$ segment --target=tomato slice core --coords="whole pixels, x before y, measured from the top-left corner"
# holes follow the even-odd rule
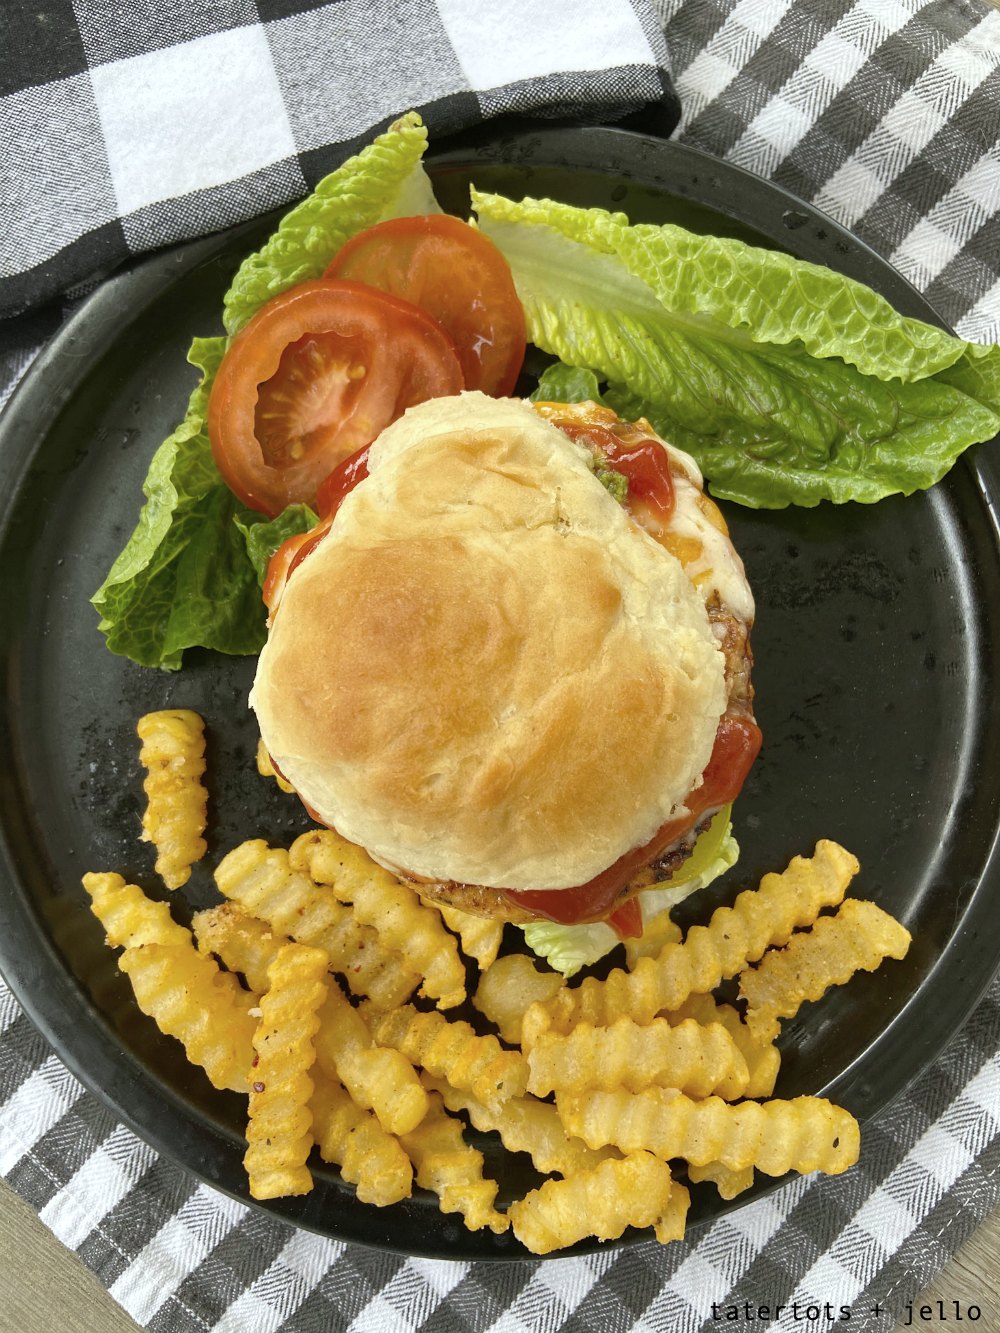
[[[328,447],[329,434],[341,431],[339,447],[346,447],[349,437],[347,423],[352,421],[361,396],[366,369],[359,341],[332,332],[309,334],[286,346],[274,375],[259,386],[254,418],[255,432],[266,464],[273,468],[282,468],[314,457]]]
[[[627,853],[607,869],[583,885],[563,890],[504,890],[505,897],[514,905],[526,908],[536,915],[564,924],[605,919],[613,908],[620,892],[635,874],[662,854],[678,839],[698,823],[706,811],[729,803],[738,795],[761,746],[761,731],[749,716],[726,713],[720,721],[711,757],[702,775],[702,784],[691,793],[685,801],[689,814],[661,826],[648,843]]]
[[[449,338],[433,319],[414,305],[356,282],[316,280],[301,283],[269,301],[233,339],[219,368],[210,396],[207,421],[214,459],[226,483],[247,506],[274,517],[293,501],[316,505],[317,488],[340,462],[368,444],[407,408],[434,397],[458,394],[463,386],[462,371]]]
[[[326,271],[326,276],[363,282],[419,306],[441,325],[454,343],[467,387],[502,397],[512,393],[523,362],[526,344],[524,315],[507,262],[497,247],[478,230],[451,215],[441,214],[389,220],[358,234],[340,250]]]

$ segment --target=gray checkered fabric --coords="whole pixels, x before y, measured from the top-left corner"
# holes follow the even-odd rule
[[[498,1265],[404,1259],[296,1232],[195,1182],[125,1131],[61,1066],[4,988],[0,987],[0,1170],[141,1325],[158,1333],[462,1331],[648,1330],[657,1333],[764,1326],[788,1333],[849,1328],[884,1333],[986,1214],[1000,1204],[1000,985],[996,983],[963,1032],[890,1110],[866,1128],[859,1167],[841,1177],[799,1179],[664,1250],[651,1243],[580,1258]],[[38,54],[36,15],[57,12],[49,3],[13,5],[15,47],[36,71],[30,84],[17,70],[0,93],[1,140],[35,156],[34,177],[51,183],[46,201],[16,172],[2,205],[17,212],[1,234],[9,310],[63,292],[132,253],[235,221],[297,194],[374,125],[405,105],[423,105],[432,127],[453,128],[507,109],[560,112],[575,102],[609,113],[643,102],[666,67],[648,15],[609,1],[523,5],[528,44],[560,47],[560,77],[509,56],[499,15],[517,4],[313,5],[281,0],[206,0],[198,7],[130,3],[135,29],[110,22],[115,0],[66,1]],[[770,178],[824,208],[890,259],[969,339],[1000,341],[1000,13],[954,0],[658,0],[658,14],[683,107],[678,138]],[[59,303],[0,325],[0,392],[9,390],[63,314]],[[168,124],[153,114],[143,133],[184,147],[169,168],[129,156],[126,110],[141,74],[172,113]],[[407,59],[403,13],[426,19],[424,61]],[[610,81],[578,53],[589,22],[596,24]],[[252,86],[255,143],[237,143],[240,111]],[[318,93],[335,51],[343,81],[330,106]],[[237,110],[212,124],[205,86]],[[322,24],[340,25],[340,45],[316,41]],[[607,34],[616,13],[630,36],[617,46]]]
[[[963,337],[984,342],[1000,342],[1000,13],[985,5],[954,0],[747,0],[657,1],[683,110],[676,138],[775,181],[830,214],[884,256],[920,290]]]
[[[463,0],[337,0],[207,0],[168,4],[147,0],[5,0],[0,55],[0,145],[3,191],[0,237],[0,315],[18,313],[151,249],[227,227],[299,198],[347,155],[403,111],[419,109],[433,137],[508,113],[605,119],[667,100],[670,126],[676,117],[662,34],[644,0],[574,0],[572,23],[562,23],[559,0],[501,0],[474,6]]]

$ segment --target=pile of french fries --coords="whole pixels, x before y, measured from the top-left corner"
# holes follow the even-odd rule
[[[908,950],[909,932],[874,904],[844,897],[859,865],[851,854],[829,840],[689,930],[684,938],[667,916],[627,947],[627,966],[572,986],[525,954],[499,956],[502,925],[428,902],[331,830],[315,829],[284,849],[251,839],[229,852],[215,870],[220,905],[194,914],[191,931],[174,920],[169,907],[113,873],[87,874],[83,886],[142,1008],[216,1085],[248,1094],[246,1166],[251,1196],[262,1200],[311,1190],[310,1153],[337,1165],[362,1202],[387,1207],[423,1187],[471,1230],[512,1231],[527,1251],[542,1255],[589,1237],[616,1239],[629,1227],[650,1228],[661,1243],[683,1237],[691,1183],[709,1182],[728,1200],[753,1185],[754,1173],[843,1172],[858,1158],[859,1129],[851,1114],[821,1098],[772,1099],[780,1058],[774,1040],[802,1003]],[[144,823],[172,880],[181,884],[204,846],[203,734],[197,714],[173,711],[141,720],[144,752],[156,757]],[[509,1151],[528,1153],[545,1182],[501,1211],[481,1152],[466,1139],[467,1126],[498,1136]],[[494,1029],[490,1034],[451,1014],[467,1000]],[[712,992],[738,977],[739,1007],[717,1001]],[[466,997],[467,958],[479,969],[474,993]]]

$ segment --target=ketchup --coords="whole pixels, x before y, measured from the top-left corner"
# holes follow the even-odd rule
[[[370,446],[365,446],[342,461],[319,486],[317,493],[317,505],[321,517],[332,521],[345,498],[356,485],[368,476],[368,459]]]
[[[611,468],[627,477],[629,498],[644,501],[665,524],[669,520],[674,508],[675,498],[668,453],[658,441],[643,438],[641,443],[631,447],[610,428],[597,424],[582,424],[562,419],[554,419],[553,423],[570,439],[581,441],[602,454]]]
[[[699,822],[705,811],[728,804],[738,795],[760,748],[761,731],[749,716],[726,713],[720,721],[711,757],[702,775],[702,784],[689,795],[685,802],[690,814],[663,824],[648,843],[627,853],[607,869],[583,885],[563,890],[503,890],[508,901],[537,915],[562,924],[573,924],[607,918],[621,890],[637,872],[653,861]],[[626,917],[625,926],[631,927],[632,921]]]
[[[643,920],[638,898],[633,896],[612,912],[607,919],[607,924],[615,930],[621,940],[632,938],[640,938],[643,933]]]

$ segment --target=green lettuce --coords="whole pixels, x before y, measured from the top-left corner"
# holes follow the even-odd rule
[[[738,858],[740,848],[732,835],[731,804],[716,814],[708,828],[700,835],[689,858],[669,880],[638,893],[644,927],[663,912],[667,911],[692,893],[708,885],[732,867]],[[602,922],[568,926],[540,920],[521,926],[527,945],[554,969],[569,977],[600,959],[621,942],[614,929]]]
[[[970,344],[964,357],[936,377],[941,382],[949,385],[991,407],[994,412],[1000,414],[1000,357],[997,346]]]
[[[261,249],[243,261],[224,299],[223,324],[230,335],[239,330],[267,300],[298,283],[321,276],[339,249],[358,232],[389,218],[440,212],[421,162],[427,143],[427,132],[418,115],[410,111],[357,155],[319,182],[313,193],[285,215],[275,232]]]
[[[203,425],[209,385],[226,347],[224,338],[195,339],[188,359],[203,370],[202,380],[191,396],[185,419],[155,452],[143,488],[146,499],[135,531],[93,599],[110,650],[144,665],[178,669],[184,648],[198,645],[245,653],[259,650],[264,625],[259,590],[252,567],[247,564],[244,541],[231,521],[238,512],[253,520],[223,484],[213,464]]]
[[[690,236],[676,227],[630,227],[623,216],[530,199],[520,203],[472,191],[480,227],[502,250],[511,266],[532,342],[573,368],[589,368],[608,383],[603,399],[626,416],[646,415],[663,434],[695,456],[717,495],[755,507],[817,504],[820,500],[873,502],[889,494],[926,488],[939,479],[968,445],[991,438],[1000,428],[1000,348],[980,348],[897,313],[875,293],[830,271],[735,241]]]
[[[192,394],[184,420],[154,454],[143,488],[146,500],[135,529],[93,599],[109,649],[142,665],[179,669],[185,647],[201,646],[236,655],[259,653],[267,634],[260,590],[270,553],[288,536],[303,530],[311,511],[295,505],[271,522],[243,506],[226,487],[214,463],[204,422],[211,385],[229,340],[222,336],[194,339],[188,358],[203,374]],[[353,234],[385,218],[438,210],[421,164],[427,134],[418,116],[411,112],[318,185],[315,193],[291,211],[265,245],[241,265],[224,300],[224,325],[230,335],[245,324],[266,300],[295,283],[321,274],[334,254]]]
[[[954,364],[969,345],[924,322],[903,316],[872,289],[825,267],[733,239],[698,234],[670,224],[630,226],[625,215],[530,199],[514,206],[499,197],[473,194],[477,210],[493,224],[507,220],[549,227],[558,234],[618,263],[656,298],[677,324],[699,333],[723,325],[750,343],[789,345],[798,341],[809,355],[821,358],[839,356],[866,374],[882,378],[919,379]]]

